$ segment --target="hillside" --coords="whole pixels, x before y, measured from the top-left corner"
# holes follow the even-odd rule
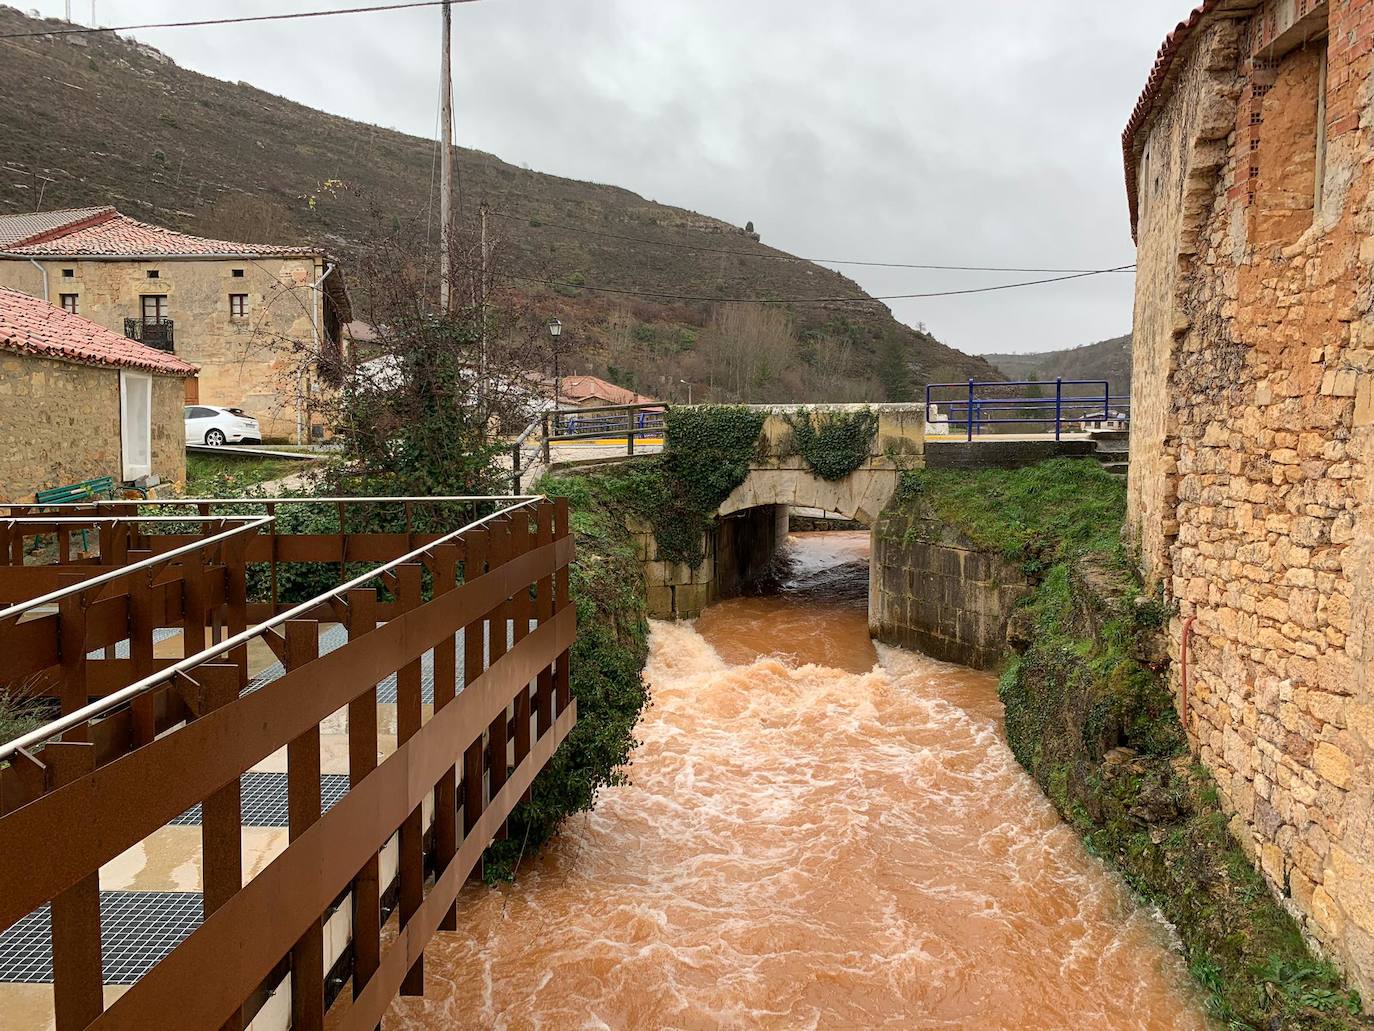
[[[696,384],[696,397],[761,401],[910,399],[925,381],[1002,378],[986,361],[960,352],[899,322],[879,303],[733,308],[700,301],[671,302],[593,292],[591,286],[713,297],[865,297],[858,285],[838,273],[789,257],[735,226],[611,186],[569,180],[516,167],[484,152],[460,149],[457,155],[462,219],[470,228],[482,201],[499,214],[491,220],[505,284],[560,315],[570,327],[571,371],[590,371],[635,389],[672,398],[682,379]],[[187,71],[150,47],[107,34],[0,41],[6,103],[0,105],[0,213],[110,203],[129,215],[202,235],[275,242],[309,241],[327,245],[349,262],[379,224],[407,228],[422,253],[435,150],[434,142],[324,113],[253,88]],[[21,31],[45,24],[0,5],[0,31]],[[367,290],[354,280],[355,297]]]
[[[1053,380],[1058,377],[1068,379],[1109,380],[1113,394],[1129,394],[1131,381],[1131,335],[1127,335],[1073,348],[1032,354],[988,354],[983,356],[1009,380]]]

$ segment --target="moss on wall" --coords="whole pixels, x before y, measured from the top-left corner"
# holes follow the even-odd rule
[[[1119,541],[1125,506],[1123,486],[1090,461],[1058,460],[1019,470],[921,471],[907,474],[893,504],[933,509],[962,535],[1024,568],[1032,587],[1007,632],[1015,653],[1000,681],[1008,742],[1014,753],[1093,852],[1114,866],[1142,898],[1158,908],[1178,930],[1191,972],[1206,993],[1210,1013],[1229,1029],[1335,1029],[1374,1026],[1359,1015],[1359,997],[1345,990],[1335,969],[1311,954],[1291,916],[1279,905],[1231,835],[1215,789],[1205,770],[1191,758],[1162,674],[1166,659],[1159,633],[1168,612],[1144,591]]]

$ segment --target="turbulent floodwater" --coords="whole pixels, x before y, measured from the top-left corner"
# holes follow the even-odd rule
[[[694,623],[654,624],[648,673],[655,701],[642,720],[631,785],[605,793],[594,812],[574,819],[554,847],[521,867],[517,885],[497,891],[470,890],[461,908],[465,931],[438,935],[427,951],[426,997],[395,1002],[387,1025],[411,1028],[772,1028],[1185,1029],[1206,1027],[1164,926],[1132,903],[1122,885],[1085,852],[1004,746],[993,678],[869,642],[866,629],[866,534],[803,534],[791,538],[791,568],[774,593],[719,603]]]

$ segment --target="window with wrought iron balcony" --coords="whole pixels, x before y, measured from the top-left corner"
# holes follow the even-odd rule
[[[167,316],[167,295],[141,295],[141,316],[124,320],[124,331],[126,336],[156,349],[170,352],[174,351],[174,329],[173,320]]]

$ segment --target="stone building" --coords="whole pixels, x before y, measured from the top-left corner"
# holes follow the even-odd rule
[[[144,343],[171,352],[200,367],[200,375],[186,401],[241,408],[259,420],[266,438],[297,439],[321,432],[310,401],[328,388],[342,361],[341,326],[351,318],[348,295],[336,260],[318,248],[251,244],[205,239],[136,221],[108,207],[0,216],[0,285],[18,289]]]
[[[183,379],[195,376],[196,369],[178,357],[146,346],[23,293],[0,287],[0,476],[0,502],[33,501],[36,491],[111,475],[117,483],[154,475],[171,487],[184,483]]]
[[[1374,423],[1374,148],[1374,0],[1208,0],[1168,37],[1123,137],[1127,187],[1138,248],[1128,522],[1147,578],[1178,608],[1171,624],[1172,682],[1191,741],[1216,778],[1235,835],[1315,943],[1374,1001],[1374,642],[1371,632],[1371,427]],[[1189,683],[1181,681],[1185,646]]]

